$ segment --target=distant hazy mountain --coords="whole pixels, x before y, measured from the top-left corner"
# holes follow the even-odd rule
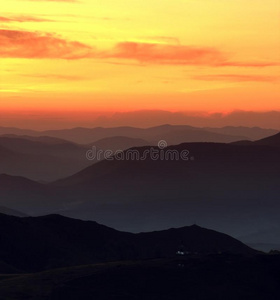
[[[86,155],[87,147],[75,144],[71,142],[49,137],[9,136],[0,136],[0,173],[6,173],[11,175],[22,176],[35,180],[46,181],[50,181],[70,175],[92,164],[94,162],[87,160]]]
[[[97,150],[110,150],[114,151],[127,149],[131,147],[148,145],[150,143],[143,140],[124,137],[115,137],[103,139],[89,145],[81,145],[61,139],[46,136],[38,137],[10,135],[0,136],[0,174],[5,173],[17,176],[23,176],[38,181],[51,181],[71,175],[92,164],[97,161],[97,158],[89,161],[86,156],[86,152],[95,146]],[[98,159],[103,159],[102,155]]]
[[[9,207],[10,209],[17,210],[27,215],[31,215],[38,214],[45,212],[46,213],[55,211],[64,207],[64,200],[59,189],[51,188],[44,184],[19,176],[13,176],[5,174],[0,174],[0,205],[5,207]],[[63,192],[63,193],[65,197],[65,192]]]
[[[35,190],[33,189],[38,189],[44,186],[44,185],[34,181],[28,179],[23,177],[17,176],[13,176],[5,174],[0,174],[0,190],[11,190],[16,186],[20,189],[30,189]]]
[[[255,242],[251,242],[253,243],[248,242],[247,244],[246,240],[244,243],[250,247],[259,251],[265,252],[266,253],[270,253],[275,251],[279,251],[280,253],[280,244],[271,243]]]
[[[146,141],[142,139],[131,138],[122,136],[116,136],[112,137],[104,138],[102,139],[94,142],[90,144],[89,145],[89,149],[93,146],[94,146],[98,149],[117,151],[118,150],[123,150],[128,149],[133,147],[137,147],[150,145],[150,142]]]
[[[183,129],[177,128],[174,126],[169,130],[165,132],[160,133],[154,136],[154,140],[157,141],[163,140],[165,141],[170,145],[174,145],[187,142],[207,142],[228,143],[234,141],[239,140],[243,137],[241,136],[234,136],[217,133],[199,129]]]
[[[49,145],[70,144],[74,145],[76,144],[72,142],[72,143],[66,140],[61,139],[53,137],[47,136],[35,136],[10,134],[2,134],[4,135],[0,135],[0,138],[2,138],[21,139],[37,142],[41,142],[41,143]]]
[[[205,131],[187,126],[176,126],[164,125],[147,129],[132,128],[128,127],[114,128],[98,128],[90,129],[80,128],[68,130],[43,132],[44,134],[56,135],[60,137],[42,136],[33,136],[9,134],[0,136],[0,166],[0,173],[6,173],[11,175],[27,177],[33,180],[45,182],[56,180],[68,176],[77,172],[103,158],[103,154],[99,157],[89,161],[86,156],[86,152],[91,149],[93,145],[100,150],[124,150],[133,147],[152,145],[156,145],[160,140],[164,140],[169,144],[178,144],[182,142],[207,141],[229,142],[242,139],[239,137],[233,137]],[[74,136],[84,141],[91,141],[91,143],[86,145],[77,144],[60,138],[62,136],[71,140]],[[32,131],[26,131],[30,134],[35,135],[43,133]],[[7,131],[16,132],[16,129],[9,129],[8,127]],[[24,130],[18,130],[20,134],[26,133]],[[118,133],[122,133],[128,136],[118,136]],[[99,137],[105,137],[100,140],[93,141]],[[148,138],[146,140],[140,137]]]
[[[4,127],[0,126],[0,135],[12,134],[13,135],[21,135],[36,136],[41,135],[38,131],[26,129],[17,128],[13,127]]]
[[[249,234],[240,236],[240,240],[241,240],[247,243],[265,243],[269,244],[272,240],[273,241],[277,244],[280,245],[280,226],[275,227],[267,228],[261,230],[255,231]]]
[[[198,128],[186,125],[163,125],[149,128],[121,127],[105,128],[102,127],[90,128],[84,128],[80,127],[76,128],[60,130],[37,131],[18,129],[14,128],[0,127],[0,135],[9,134],[36,136],[47,136],[54,137],[82,144],[88,144],[105,138],[109,138],[119,136],[136,139],[142,139],[153,143],[163,139],[166,139],[169,144],[175,143],[192,142],[232,142],[240,140],[254,140],[266,137],[277,133],[277,130],[269,129],[241,127],[205,128]]]
[[[135,234],[120,232],[94,222],[88,222],[67,218],[57,215],[52,215],[34,218],[30,217],[20,218],[0,214],[0,223],[1,227],[0,236],[1,241],[0,256],[3,262],[18,269],[26,271],[35,271],[61,267],[109,261],[159,258],[176,256],[176,252],[180,250],[184,252],[205,254],[226,252],[236,254],[255,254],[256,252],[230,236],[200,227],[194,226],[149,233]]]
[[[68,141],[50,137],[39,137],[21,136],[17,136],[14,135],[10,136],[0,136],[0,145],[15,152],[20,153],[32,154],[45,155],[50,155],[60,157],[69,157],[76,158],[76,160],[79,160],[81,154],[85,154],[86,147],[84,147]]]
[[[27,217],[27,215],[19,211],[9,208],[2,206],[0,206],[0,213],[3,214],[14,216],[23,217]]]
[[[14,152],[9,150],[9,149],[6,148],[2,146],[0,146],[0,157],[7,159],[11,157],[14,157]]]
[[[267,129],[256,127],[247,127],[241,126],[237,127],[231,126],[225,126],[227,127],[217,128],[205,127],[204,130],[205,130],[222,134],[236,136],[241,136],[246,137],[250,140],[258,140],[275,134],[278,133],[278,130],[272,129]]]

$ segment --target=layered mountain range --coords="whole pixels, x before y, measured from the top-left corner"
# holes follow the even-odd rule
[[[0,189],[1,199],[0,205],[17,210],[29,215],[40,215],[48,213],[57,213],[72,217],[89,220],[95,220],[121,230],[138,232],[163,229],[174,226],[178,227],[194,223],[224,231],[236,236],[244,236],[253,234],[261,230],[273,228],[278,228],[279,192],[280,161],[279,154],[279,134],[252,143],[244,142],[227,144],[221,143],[185,143],[161,149],[154,146],[143,146],[123,151],[124,155],[132,150],[138,154],[138,158],[129,156],[119,159],[118,157],[93,163],[84,169],[68,177],[47,184],[35,182],[24,178],[7,175],[0,175]],[[150,155],[151,148],[162,154],[164,159],[153,159]],[[166,157],[167,153],[188,154],[184,159],[180,156]],[[4,147],[3,155],[10,155]],[[144,153],[149,154],[142,160]]]

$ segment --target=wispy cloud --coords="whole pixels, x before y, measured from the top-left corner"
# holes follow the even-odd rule
[[[266,61],[247,61],[243,62],[233,61],[225,61],[227,62],[222,62],[216,65],[221,67],[225,66],[240,67],[268,67],[279,66],[280,64],[280,62]]]
[[[131,64],[131,61],[135,61],[142,65],[156,64],[159,65],[203,66],[220,67],[260,67],[279,66],[280,62],[249,62],[239,62],[231,61],[226,55],[216,48],[204,47],[199,47],[184,45],[176,45],[153,43],[123,42],[116,44],[113,48],[102,51],[95,50],[92,46],[76,41],[70,41],[52,33],[45,33],[15,30],[0,29],[0,57],[35,58],[76,59],[89,58],[103,60],[108,63],[123,64]]]
[[[80,76],[70,75],[52,74],[21,74],[21,76],[26,77],[36,78],[41,79],[52,79],[57,80],[74,81],[78,81],[87,79],[86,77]]]
[[[6,17],[0,16],[0,23],[21,22],[19,23],[26,22],[52,22],[52,21],[48,19],[35,17],[31,16],[17,15],[19,16],[14,16]]]
[[[231,61],[226,55],[216,48],[204,47],[199,47],[184,45],[176,45],[152,43],[124,42],[117,44],[112,50],[101,53],[98,54],[99,58],[113,58],[127,60],[136,60],[142,63],[170,65],[206,65],[216,67],[263,67],[276,66],[280,65],[279,62],[246,61],[242,62]]]
[[[279,80],[279,77],[274,76],[256,75],[250,75],[232,74],[220,74],[216,75],[203,75],[193,76],[192,79],[206,81],[220,81],[239,82],[275,82]]]
[[[213,48],[173,45],[146,43],[127,42],[123,42],[116,45],[111,51],[107,51],[99,54],[99,58],[115,58],[122,59],[137,60],[144,63],[164,64],[177,65],[209,65],[217,63],[221,63],[224,59],[223,54],[218,50]]]
[[[78,0],[24,0],[26,1],[41,2],[70,2],[77,3],[81,1]]]
[[[53,34],[48,33],[48,34],[33,32],[24,31],[8,30],[0,30],[0,42],[1,46],[0,51],[0,57],[34,58],[49,58],[72,59],[78,59],[87,57],[92,56],[92,47],[76,41],[69,41]]]
[[[150,43],[151,42],[157,42],[165,44],[175,45],[179,45],[181,44],[180,39],[176,38],[177,37],[167,36],[148,36],[150,37],[146,37],[142,38],[144,39]]]

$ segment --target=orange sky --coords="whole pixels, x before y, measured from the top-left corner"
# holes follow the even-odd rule
[[[35,110],[40,111],[128,111],[148,109],[159,109],[173,111],[214,111],[227,112],[235,110],[280,110],[279,92],[280,44],[280,0],[148,0],[97,0],[10,0],[1,2],[0,28],[0,108],[2,112],[25,111]]]

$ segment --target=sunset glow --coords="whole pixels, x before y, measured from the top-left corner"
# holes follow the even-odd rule
[[[42,111],[103,111],[111,112],[141,110],[151,110],[225,112],[237,110],[263,111],[280,110],[279,91],[280,42],[279,21],[280,5],[278,0],[261,1],[221,0],[153,0],[107,1],[83,0],[39,0],[8,0],[1,3],[0,55],[1,59],[0,88],[0,108],[2,112],[25,111],[31,110]]]

